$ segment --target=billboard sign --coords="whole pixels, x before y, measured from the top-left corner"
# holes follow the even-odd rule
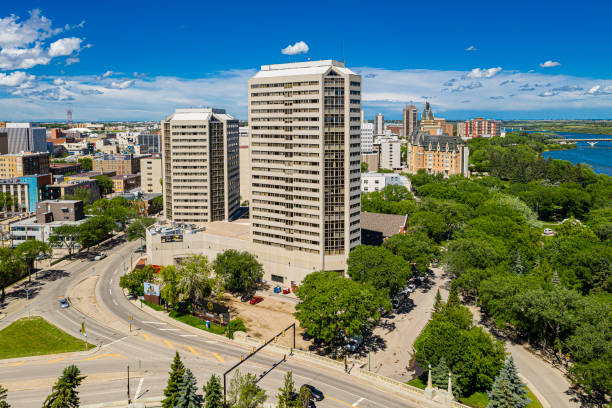
[[[143,283],[144,287],[144,295],[155,296],[160,296],[160,289],[159,285],[151,283],[145,282]]]

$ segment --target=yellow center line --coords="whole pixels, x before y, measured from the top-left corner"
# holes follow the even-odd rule
[[[188,348],[194,355],[198,356],[200,354],[190,346],[188,346]]]
[[[67,357],[59,357],[59,358],[49,361],[48,361],[45,363],[49,364],[53,363],[58,362],[66,358]]]
[[[94,360],[100,358],[124,358],[122,355],[118,354],[104,354],[100,355],[87,358],[80,361],[87,361]]]
[[[172,349],[174,348],[173,346],[169,341],[165,340],[164,341],[168,347]]]
[[[149,336],[145,333],[143,333],[143,335],[144,339],[148,342],[150,342],[150,340]]]
[[[335,401],[346,406],[356,408],[355,406],[345,402],[337,399],[328,395],[324,394],[325,397]]]
[[[221,362],[224,362],[224,359],[218,354],[214,352],[210,352]]]
[[[21,365],[25,363],[24,361],[18,361],[20,362],[16,362],[9,365],[9,366],[14,367],[12,366],[17,366]]]

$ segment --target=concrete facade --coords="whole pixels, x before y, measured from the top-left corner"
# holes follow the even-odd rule
[[[250,200],[251,178],[251,151],[249,134],[247,125],[239,128],[239,144],[240,178],[240,196],[241,202]]]
[[[401,155],[401,142],[398,140],[390,140],[388,141],[382,141],[380,144],[380,168],[394,170],[402,168]]]
[[[150,158],[141,159],[141,188],[143,192],[149,193],[162,194],[162,181],[163,177],[162,166],[162,157],[152,157]]]
[[[414,105],[407,105],[403,110],[403,121],[404,137],[409,137],[418,127],[418,108]]]
[[[374,131],[374,124],[366,122],[361,122],[361,153],[364,154],[373,153]]]

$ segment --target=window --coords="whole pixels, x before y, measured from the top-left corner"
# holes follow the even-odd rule
[[[272,274],[271,277],[272,281],[282,283],[284,282],[284,277],[282,276]]]

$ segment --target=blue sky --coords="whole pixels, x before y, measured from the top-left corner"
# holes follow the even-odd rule
[[[400,118],[402,105],[415,102],[420,107],[429,99],[436,114],[453,120],[482,115],[498,118],[612,118],[612,26],[608,22],[612,6],[609,2],[515,1],[511,3],[438,1],[406,2],[244,2],[120,1],[88,2],[24,1],[0,4],[0,119],[14,120],[62,119],[70,106],[75,120],[159,120],[179,106],[221,106],[240,119],[246,119],[247,81],[260,65],[309,59],[344,59],[349,67],[363,75],[363,105],[367,118],[381,111],[389,118]],[[280,50],[303,40],[309,52],[286,56]]]

